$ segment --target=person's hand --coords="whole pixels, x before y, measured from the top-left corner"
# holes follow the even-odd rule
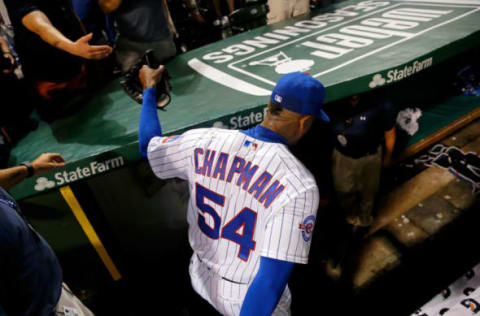
[[[105,58],[111,54],[113,49],[107,45],[90,45],[89,42],[92,38],[94,34],[90,33],[84,36],[83,36],[73,43],[72,47],[69,51],[74,55],[82,57],[86,59],[92,59],[97,60]]]
[[[142,85],[143,89],[144,90],[150,88],[154,88],[159,81],[161,80],[165,67],[162,65],[155,69],[153,69],[146,65],[145,65],[140,69],[139,74],[139,79]]]
[[[9,59],[11,66],[9,69],[5,69],[4,68],[3,73],[8,74],[12,72],[15,67],[16,62],[13,56],[10,52],[4,52],[3,54],[3,58]]]
[[[59,154],[57,153],[43,153],[31,163],[33,168],[34,168],[34,173],[35,175],[39,174],[43,174],[57,168],[61,168],[65,167],[65,161],[63,157]]]

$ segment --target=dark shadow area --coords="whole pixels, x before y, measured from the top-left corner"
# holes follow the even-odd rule
[[[410,248],[400,248],[402,258],[401,264],[389,272],[382,275],[369,285],[357,292],[335,283],[325,275],[323,266],[319,259],[318,246],[321,242],[317,238],[312,245],[318,245],[311,251],[310,264],[296,267],[289,282],[293,295],[292,315],[377,315],[406,316],[411,314],[415,311],[480,261],[480,253],[475,250],[475,242],[478,238],[478,222],[480,218],[480,204],[476,205],[430,239],[417,246]],[[383,231],[376,234],[386,236],[394,244],[398,244],[392,236],[388,236]],[[317,230],[314,238],[319,235]]]

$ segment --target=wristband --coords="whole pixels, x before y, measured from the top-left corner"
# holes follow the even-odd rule
[[[25,161],[19,164],[27,167],[27,178],[29,178],[33,176],[34,175],[34,171],[35,171],[32,165],[29,161]]]

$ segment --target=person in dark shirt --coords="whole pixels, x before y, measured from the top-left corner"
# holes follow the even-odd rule
[[[128,72],[136,63],[141,56],[149,49],[154,49],[154,56],[158,62],[163,63],[169,58],[176,54],[176,48],[173,39],[176,31],[170,16],[166,0],[99,0],[100,7],[105,14],[111,14],[116,22],[119,34],[116,44],[116,49],[115,53],[117,61],[120,65],[123,72]]]
[[[2,53],[0,65],[0,95],[15,95],[15,99],[5,98],[2,101],[2,114],[0,117],[0,168],[7,167],[11,149],[17,142],[31,131],[37,128],[38,122],[30,118],[33,108],[31,97],[31,91],[25,81],[18,78],[15,73],[17,65],[14,53],[11,49],[4,32],[0,28],[0,48]]]
[[[88,43],[93,34],[86,35],[82,24],[74,12],[70,1],[66,0],[4,0],[10,16],[15,33],[15,47],[20,59],[25,77],[32,81],[39,96],[45,100],[53,100],[63,93],[69,93],[83,89],[86,85],[85,78],[85,59],[101,59],[107,57],[113,49],[106,45],[93,46]]]
[[[113,43],[114,38],[110,37],[112,33],[112,31],[109,27],[106,16],[101,10],[97,0],[72,0],[73,8],[75,12],[82,22],[85,28],[86,32],[93,33],[92,41],[90,42],[97,44],[102,44],[107,42]]]
[[[380,175],[382,167],[390,165],[396,137],[395,124],[397,113],[393,104],[388,101],[381,100],[378,95],[363,96],[355,95],[348,99],[337,102],[334,106],[337,110],[336,118],[332,120],[332,128],[335,146],[332,157],[332,169],[333,183],[340,208],[343,212],[346,223],[349,227],[348,231],[349,236],[336,261],[331,263],[334,267],[340,264],[351,248],[361,237],[365,230],[360,228],[370,226],[373,220],[372,214],[376,195],[380,184]],[[382,144],[385,140],[384,153]]]
[[[62,283],[62,271],[59,263],[52,249],[47,243],[34,229],[22,214],[15,200],[5,191],[33,174],[40,174],[48,172],[56,168],[61,168],[65,166],[65,162],[59,154],[53,153],[46,153],[41,155],[31,163],[23,163],[19,166],[0,170],[0,315],[32,316],[71,315],[90,316],[94,314],[74,296],[66,284]]]

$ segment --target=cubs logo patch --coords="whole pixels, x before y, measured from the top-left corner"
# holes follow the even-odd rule
[[[470,310],[473,314],[477,314],[480,310],[480,305],[476,300],[469,298],[462,301],[461,302],[462,305],[466,308]]]
[[[163,143],[165,144],[166,143],[172,142],[179,138],[181,136],[177,135],[174,135],[176,136],[170,136],[163,139],[162,142]]]
[[[299,228],[302,232],[302,236],[305,242],[309,242],[311,239],[313,231],[315,221],[315,217],[314,215],[310,215],[304,219],[303,223],[299,224]]]

